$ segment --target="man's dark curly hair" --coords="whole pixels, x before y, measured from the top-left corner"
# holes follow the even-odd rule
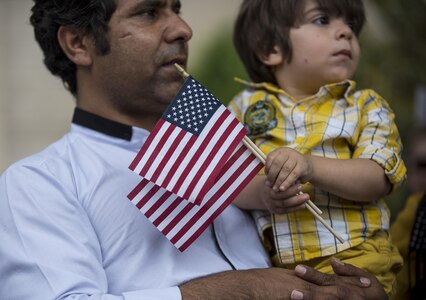
[[[107,36],[108,28],[108,23],[113,13],[116,9],[116,4],[115,0],[34,0],[34,5],[31,11],[30,21],[34,29],[35,38],[43,51],[45,64],[52,74],[59,76],[62,80],[66,88],[75,96],[77,92],[76,71],[76,67],[74,63],[70,61],[61,48],[57,38],[58,29],[62,26],[73,26],[81,30],[85,33],[93,37],[97,53],[101,55],[107,54],[110,49],[109,41]]]

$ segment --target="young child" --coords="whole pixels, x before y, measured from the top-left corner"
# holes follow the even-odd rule
[[[403,262],[389,238],[389,211],[382,198],[388,194],[405,179],[406,169],[401,158],[402,146],[393,113],[385,100],[371,89],[355,91],[355,82],[350,80],[357,68],[360,56],[359,35],[365,19],[362,0],[244,0],[235,26],[234,41],[237,50],[251,78],[256,83],[246,83],[248,87],[231,101],[230,108],[247,127],[250,137],[267,156],[264,174],[259,174],[239,196],[235,202],[241,208],[257,210],[254,214],[262,237],[275,265],[290,268],[301,262],[323,272],[331,273],[330,256],[355,265],[373,273],[382,283],[387,294],[391,295],[394,289],[395,277]],[[313,201],[323,212],[322,216],[346,242],[340,243],[305,207],[307,199]]]

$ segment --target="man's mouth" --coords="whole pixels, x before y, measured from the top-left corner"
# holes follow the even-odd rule
[[[177,64],[184,68],[186,67],[186,61],[187,61],[186,57],[176,57],[174,58],[168,59],[167,61],[162,64],[162,66],[166,67],[173,66],[173,68],[175,64]]]

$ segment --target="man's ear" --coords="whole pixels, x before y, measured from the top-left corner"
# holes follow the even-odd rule
[[[276,66],[280,65],[284,60],[284,58],[283,54],[281,50],[278,46],[274,46],[273,50],[267,54],[259,54],[259,58],[265,65],[273,67]]]
[[[70,26],[61,26],[58,31],[57,36],[60,45],[62,49],[66,55],[71,61],[77,65],[82,66],[88,66],[92,64],[92,53],[91,51],[93,43],[89,36],[82,33],[82,31],[77,28]]]

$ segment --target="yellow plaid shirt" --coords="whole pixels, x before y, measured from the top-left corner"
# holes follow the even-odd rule
[[[266,154],[275,148],[285,146],[293,148],[303,154],[342,159],[359,158],[371,159],[383,167],[388,178],[394,188],[402,182],[406,175],[406,169],[401,157],[402,146],[398,130],[394,121],[394,115],[386,101],[373,90],[355,91],[355,82],[349,81],[323,86],[317,94],[298,102],[284,91],[270,84],[264,83],[259,84],[247,83],[248,87],[231,101],[229,108],[245,125],[249,132],[249,136],[259,147]],[[389,211],[383,200],[365,205],[344,199],[308,184],[303,187],[304,191],[310,194],[311,199],[323,212],[322,216],[345,241],[342,245],[332,234],[306,210],[280,215],[271,215],[267,212],[254,212],[259,231],[265,240],[265,229],[273,227],[275,249],[282,264],[298,263],[318,257],[328,256],[362,243],[377,230],[389,230]]]

